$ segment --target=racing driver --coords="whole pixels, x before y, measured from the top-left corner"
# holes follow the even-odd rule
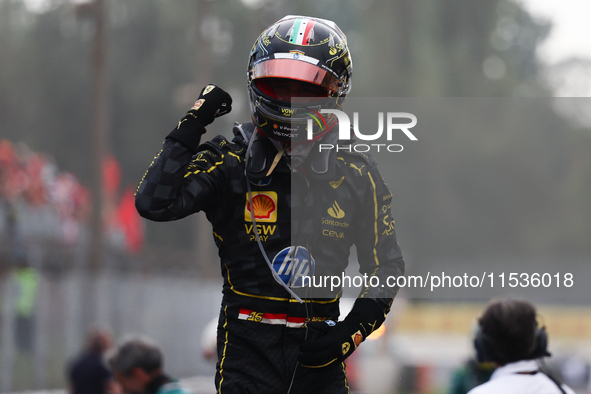
[[[232,98],[217,85],[206,85],[195,104],[167,136],[160,151],[148,169],[136,192],[136,208],[143,217],[156,221],[176,220],[203,210],[213,227],[213,238],[219,250],[223,283],[223,297],[218,326],[218,357],[215,382],[218,393],[349,393],[344,361],[384,320],[398,289],[364,284],[350,312],[342,318],[339,313],[340,289],[315,288],[313,278],[344,273],[352,245],[356,246],[360,274],[370,278],[404,275],[404,265],[394,230],[390,206],[392,196],[382,178],[372,157],[361,153],[317,149],[320,143],[337,143],[337,117],[321,110],[339,110],[350,89],[352,65],[346,37],[334,22],[312,17],[286,16],[266,29],[255,42],[248,61],[247,84],[252,116],[250,121],[235,125],[231,142],[221,135],[201,144],[201,138],[215,118],[231,111]]]

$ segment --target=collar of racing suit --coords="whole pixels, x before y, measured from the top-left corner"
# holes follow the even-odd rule
[[[249,164],[246,170],[248,178],[252,181],[256,182],[260,182],[269,176],[272,171],[282,171],[282,166],[277,164],[284,161],[289,168],[294,166],[299,167],[301,163],[291,163],[292,158],[287,153],[278,154],[283,148],[281,144],[255,132],[255,125],[250,122],[242,124],[236,123],[233,130],[234,136],[241,136],[248,147],[247,155]],[[304,167],[302,172],[311,177],[320,180],[329,180],[334,179],[336,175],[335,171],[336,149],[320,149],[320,144],[329,144],[336,147],[338,140],[338,133],[329,133],[321,139],[306,147],[300,146],[295,153],[298,156],[292,159],[303,163]],[[278,161],[282,155],[284,160]]]

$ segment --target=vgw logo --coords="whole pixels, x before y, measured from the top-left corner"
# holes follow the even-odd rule
[[[339,134],[339,140],[351,140],[351,128],[356,138],[363,141],[375,141],[382,137],[384,133],[384,112],[378,112],[378,131],[372,135],[363,134],[359,129],[359,112],[353,112],[353,127],[351,127],[351,122],[349,116],[342,111],[331,109],[321,109],[319,113],[326,114],[333,114],[338,118]],[[413,142],[418,140],[414,134],[409,130],[417,125],[417,117],[411,113],[401,112],[387,112],[385,117],[386,119],[386,140],[392,142],[394,131],[400,131]],[[375,143],[373,144],[339,145],[327,144],[319,144],[319,151],[333,149],[360,152],[367,152],[374,148],[379,152],[380,148],[384,148],[389,152],[401,152],[404,147],[400,144],[383,144]],[[313,139],[313,119],[307,119],[307,137],[309,140]],[[410,121],[406,123],[399,123],[399,119],[405,119]]]

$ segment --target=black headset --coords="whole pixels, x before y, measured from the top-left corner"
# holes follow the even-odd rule
[[[496,362],[501,364],[505,364],[509,362],[518,361],[506,353],[507,345],[500,340],[484,333],[481,326],[474,339],[474,345],[478,362]],[[542,358],[552,356],[547,350],[548,338],[545,327],[536,328],[534,343],[531,350],[523,354],[522,360]]]

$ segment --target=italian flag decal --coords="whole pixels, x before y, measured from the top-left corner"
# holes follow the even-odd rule
[[[289,32],[290,39],[289,40],[290,43],[298,45],[308,45],[311,39],[313,41],[313,28],[316,22],[315,20],[311,19],[301,18],[297,18]]]

